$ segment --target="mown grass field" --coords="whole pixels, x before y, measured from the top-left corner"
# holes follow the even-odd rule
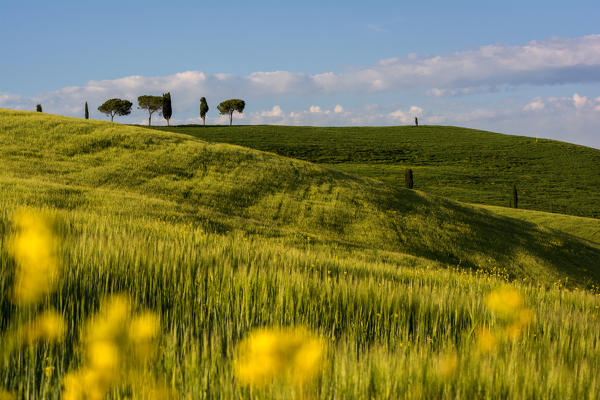
[[[404,168],[413,168],[415,176],[415,188],[433,194],[465,202],[501,206],[508,206],[512,195],[512,185],[516,184],[519,190],[521,208],[588,217],[600,218],[600,150],[552,140],[506,135],[463,128],[438,126],[356,127],[327,128],[279,126],[241,126],[225,127],[180,126],[152,128],[188,134],[213,142],[232,143],[324,165],[355,175],[376,178],[393,186],[404,187]]]
[[[149,310],[161,319],[155,354],[132,379],[116,381],[110,387],[108,398],[155,398],[141,390],[158,384],[178,398],[322,398],[326,399],[465,398],[531,398],[594,399],[600,389],[600,297],[598,293],[600,251],[591,236],[585,240],[545,226],[362,177],[357,177],[305,162],[235,146],[208,143],[182,135],[101,122],[0,110],[0,311],[0,395],[31,399],[60,399],[70,373],[90,363],[83,330],[106,296],[123,292],[131,298],[136,311]],[[324,339],[324,362],[315,377],[301,386],[281,383],[257,387],[246,386],[235,373],[236,346],[258,327],[301,326]],[[27,306],[16,304],[12,294],[20,269],[9,244],[19,229],[14,215],[25,206],[50,216],[59,245],[60,272],[54,288],[36,304]],[[66,335],[57,342],[16,342],[18,327],[50,307],[66,319]],[[488,295],[507,288],[524,302],[513,301],[509,317],[494,309]],[[592,224],[579,235],[585,237],[594,229]]]

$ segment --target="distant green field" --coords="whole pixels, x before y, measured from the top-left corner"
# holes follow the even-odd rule
[[[600,218],[600,150],[551,140],[507,135],[463,128],[438,126],[361,127],[324,128],[320,127],[262,126],[205,127],[195,126],[153,128],[188,134],[213,142],[233,143],[325,165],[351,174],[376,178],[395,186],[404,187],[404,168],[413,168],[415,176],[415,189],[465,202],[504,206],[508,206],[512,195],[512,185],[516,184],[520,194],[519,208],[590,217]]]
[[[596,399],[600,388],[600,247],[595,245],[594,220],[566,216],[558,223],[547,214],[516,210],[488,210],[289,158],[228,144],[211,144],[190,136],[136,127],[0,109],[0,399],[82,399],[65,395],[65,387],[87,390],[102,385],[107,394],[96,398],[119,399],[176,399],[444,399],[467,398],[496,399]],[[246,385],[235,371],[238,345],[257,329],[281,326],[306,329],[322,339],[323,362],[315,378],[303,386],[274,382],[258,387]],[[44,223],[38,212],[50,218],[59,245],[57,285],[35,304],[23,305],[15,301],[14,289],[21,271],[11,243],[22,232],[16,216],[25,206],[33,213],[35,227]],[[88,323],[102,321],[101,302],[116,293],[130,297],[134,312],[151,312],[160,321],[149,359],[135,371],[135,354],[90,351],[90,337],[101,336],[100,350],[110,350],[140,335],[129,327],[135,313],[116,312],[118,323],[86,330]],[[33,341],[28,327],[45,309],[54,309],[65,322],[65,333],[57,342]],[[24,251],[35,252],[43,241],[35,240]],[[166,391],[152,393],[154,385]]]

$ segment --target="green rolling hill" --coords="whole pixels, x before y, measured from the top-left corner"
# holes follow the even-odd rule
[[[596,218],[600,218],[600,150],[552,140],[506,135],[463,128],[438,126],[360,127],[327,128],[278,126],[243,126],[223,127],[180,126],[153,128],[188,134],[212,142],[232,143],[316,163],[355,175],[376,178],[393,186],[404,187],[404,168],[413,168],[415,176],[415,188],[433,194],[465,202],[508,207],[512,194],[512,185],[516,184],[520,193],[519,208]]]
[[[573,236],[550,230],[534,223],[506,217],[419,191],[413,191],[368,178],[354,176],[314,164],[232,145],[206,142],[184,135],[99,122],[92,122],[38,114],[3,111],[0,115],[0,156],[3,160],[2,185],[3,198],[28,199],[31,204],[71,209],[95,209],[106,206],[103,195],[121,193],[167,203],[181,218],[225,231],[240,230],[271,236],[288,236],[309,237],[320,243],[393,252],[426,259],[437,264],[484,270],[503,269],[513,278],[528,278],[547,283],[566,278],[577,285],[600,281],[600,250]],[[114,212],[133,212],[129,209],[125,210],[110,206]],[[144,216],[145,209],[134,211]]]

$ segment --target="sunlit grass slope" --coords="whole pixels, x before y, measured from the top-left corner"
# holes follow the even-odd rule
[[[478,205],[480,207],[501,215],[530,222],[552,229],[564,232],[586,240],[594,246],[600,246],[600,219],[594,218],[590,218],[528,210],[494,206]]]
[[[119,191],[168,202],[184,216],[224,230],[240,229],[265,235],[304,235],[321,242],[334,242],[351,246],[399,252],[447,264],[482,269],[505,268],[513,278],[529,277],[548,283],[567,277],[573,282],[583,284],[600,280],[599,251],[568,235],[561,235],[534,224],[504,217],[437,197],[330,170],[305,162],[226,144],[212,144],[182,135],[96,121],[86,121],[35,113],[0,111],[0,156],[2,160],[2,196],[26,199],[33,204],[54,206],[67,209],[112,207],[101,195],[107,191]],[[55,184],[45,195],[30,194],[49,184]]]
[[[232,143],[322,164],[359,176],[377,178],[394,186],[403,187],[405,168],[413,168],[415,176],[415,189],[465,202],[504,206],[508,206],[512,195],[512,185],[516,183],[520,196],[519,204],[521,208],[599,218],[600,212],[600,150],[552,140],[507,135],[456,127],[435,126],[365,127],[342,127],[338,128],[273,126],[244,126],[220,127],[183,126],[157,129],[189,134],[213,142]]]

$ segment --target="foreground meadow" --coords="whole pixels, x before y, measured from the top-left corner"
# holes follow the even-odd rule
[[[157,346],[132,380],[122,377],[110,382],[109,398],[160,398],[143,388],[159,387],[176,398],[519,398],[593,399],[599,391],[600,335],[600,297],[589,292],[518,282],[507,285],[502,277],[431,268],[424,264],[406,267],[393,262],[374,262],[363,256],[314,245],[308,241],[302,246],[244,236],[241,232],[223,235],[207,233],[201,228],[146,219],[121,220],[121,218],[48,211],[60,241],[60,272],[54,288],[36,304],[16,305],[6,295],[0,299],[3,333],[1,381],[5,391],[18,394],[17,398],[60,398],[68,374],[91,362],[85,348],[86,320],[98,310],[103,300],[117,293],[130,298],[136,313],[153,312],[160,324],[151,346]],[[323,359],[313,377],[299,385],[284,382],[248,387],[235,376],[234,362],[238,343],[258,328],[302,327],[323,340]],[[24,339],[8,345],[20,325],[24,326],[50,308],[65,320],[64,334],[49,341],[44,336],[32,341]],[[3,294],[12,293],[16,269],[14,258],[3,248],[1,255],[3,270],[0,287]],[[13,211],[3,211],[0,225],[3,239],[14,234]],[[493,296],[500,296],[502,305],[494,304]]]

